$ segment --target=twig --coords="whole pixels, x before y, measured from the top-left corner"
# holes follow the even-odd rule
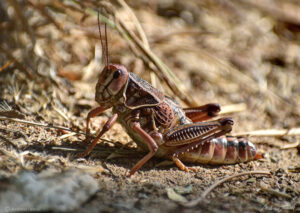
[[[6,63],[1,67],[0,68],[0,72],[2,72],[4,70],[14,62],[11,61],[9,61]]]
[[[59,126],[55,126],[51,124],[45,124],[29,121],[24,120],[20,119],[6,117],[0,116],[0,120],[7,120],[16,122],[23,123],[30,125],[43,127],[46,128],[52,128],[61,130],[68,131],[74,134],[81,135],[86,135],[86,133],[84,132],[78,131],[74,131],[66,127]],[[114,143],[114,141],[109,140],[100,138],[102,139],[99,139],[102,141]],[[94,136],[90,135],[87,136],[93,138],[94,138]],[[66,137],[68,137],[71,135],[69,134],[68,133]],[[62,138],[64,138],[63,136]]]
[[[59,137],[61,140],[66,138],[72,136],[76,135],[78,133],[72,132],[68,134],[65,134]]]
[[[287,171],[288,169],[288,172],[295,173],[300,173],[300,166],[295,166],[297,167],[288,167]]]
[[[285,198],[290,199],[291,199],[291,196],[283,192],[278,191],[270,188],[266,185],[268,184],[262,183],[261,182],[260,187],[261,189],[266,192],[276,196]]]
[[[113,153],[115,158],[116,156],[120,157],[123,157],[132,155],[137,156],[142,155],[147,153],[141,152],[143,153],[136,151],[138,150],[130,149],[124,149],[116,147],[98,146],[100,147],[96,147],[92,152],[93,153],[97,153],[97,157],[99,152],[100,153],[108,156],[109,158]],[[58,150],[68,152],[80,152],[86,150],[82,148],[72,147],[54,146],[50,148],[53,150]]]
[[[63,130],[76,133],[79,134],[85,135],[85,133],[83,132],[76,132],[68,128],[60,126],[55,126],[51,124],[45,124],[29,121],[23,120],[21,119],[11,118],[0,116],[0,120],[6,120],[22,123],[29,124],[27,125],[39,126],[47,128],[51,128]]]
[[[236,133],[232,134],[232,136],[259,136],[257,137],[265,136],[270,137],[287,136],[295,136],[300,135],[300,128],[293,128],[291,129],[272,129],[258,130],[246,132]]]
[[[53,150],[57,150],[68,151],[78,152],[80,150],[77,148],[63,147],[57,147],[55,146],[50,148]]]
[[[3,52],[9,60],[13,61],[19,70],[25,72],[25,74],[31,79],[29,80],[34,80],[34,78],[30,71],[12,55],[11,53],[1,46],[0,47],[0,52]]]
[[[208,188],[202,193],[201,197],[200,197],[195,200],[185,203],[179,203],[182,205],[186,207],[193,207],[197,205],[199,203],[214,189],[218,186],[227,181],[233,179],[233,178],[242,176],[247,175],[257,175],[255,174],[262,175],[271,175],[269,171],[248,171],[250,172],[245,172],[226,177],[216,182]]]
[[[300,146],[300,140],[297,141],[297,142],[289,144],[287,144],[280,146],[280,149],[284,149],[282,150],[286,149],[290,149],[295,148]]]

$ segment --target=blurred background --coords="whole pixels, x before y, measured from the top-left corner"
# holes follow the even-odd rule
[[[108,26],[109,56],[110,62],[123,64],[131,71],[146,79],[172,97],[182,101],[183,105],[197,105],[209,102],[217,102],[224,106],[235,104],[228,111],[252,111],[247,118],[250,131],[252,124],[259,128],[280,127],[288,128],[299,125],[299,108],[299,75],[300,59],[299,32],[300,28],[299,5],[296,1],[256,1],[252,0],[234,1],[211,0],[198,2],[191,0],[182,2],[174,0],[158,1],[117,1],[37,1],[33,0],[27,1],[8,0],[0,2],[1,16],[0,59],[1,79],[14,79],[22,89],[17,98],[24,98],[29,90],[41,86],[38,82],[43,82],[45,88],[39,91],[46,94],[48,86],[59,88],[68,83],[75,85],[82,84],[87,91],[76,91],[77,96],[93,100],[95,81],[103,66],[101,48],[97,26],[97,11],[100,11],[102,24],[106,22]],[[8,80],[1,83],[1,96],[9,95],[15,97],[7,86]],[[263,122],[257,122],[258,115]]]
[[[54,0],[1,0],[0,5],[0,88],[1,107],[0,115],[54,124],[84,130],[85,119],[89,110],[98,105],[94,100],[97,77],[104,66],[97,22],[97,11],[100,11],[101,28],[107,23],[108,29],[109,62],[123,64],[130,71],[145,79],[168,95],[180,102],[181,106],[193,106],[209,103],[221,103],[223,116],[232,116],[236,122],[232,132],[251,137],[267,160],[260,167],[276,170],[282,168],[287,172],[289,167],[299,168],[299,155],[296,150],[299,145],[300,109],[300,4],[299,0],[184,0],[127,0],[104,1]],[[31,145],[43,146],[47,144],[61,145],[66,142],[73,142],[79,138],[57,139],[57,133],[34,127],[26,129],[6,121],[0,121],[5,126],[27,132],[28,138],[26,143],[16,142],[14,146],[25,150]],[[126,143],[131,140],[125,133],[118,131],[121,127],[117,125],[104,138]],[[96,131],[106,118],[99,118],[91,127]],[[15,137],[4,131],[2,135],[15,141]],[[265,130],[264,134],[260,135],[253,130]],[[296,199],[291,201],[291,209],[295,208]],[[4,171],[9,173],[13,171],[3,166]],[[293,191],[290,195],[295,196],[298,192]],[[295,175],[286,181],[294,180]],[[295,130],[291,135],[290,129]]]

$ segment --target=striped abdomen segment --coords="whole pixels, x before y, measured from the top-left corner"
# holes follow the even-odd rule
[[[256,148],[253,143],[243,138],[229,137],[222,137],[216,138],[204,143],[199,145],[191,150],[187,151],[183,153],[178,157],[185,162],[196,162],[210,164],[231,164],[259,159],[263,157],[258,153]]]

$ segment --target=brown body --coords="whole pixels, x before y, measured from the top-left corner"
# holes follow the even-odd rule
[[[127,71],[124,66],[115,64],[108,64],[107,44],[106,46],[106,65],[100,75],[96,88],[95,99],[101,106],[89,112],[87,119],[87,135],[90,119],[98,115],[109,108],[113,108],[113,116],[107,121],[99,135],[94,139],[89,147],[84,153],[80,154],[81,157],[88,155],[94,147],[101,136],[117,121],[124,127],[129,135],[137,144],[140,148],[150,152],[140,160],[131,170],[129,175],[133,174],[152,157],[154,156],[172,159],[181,169],[187,171],[191,170],[195,171],[195,168],[188,168],[180,161],[216,164],[230,164],[262,158],[252,143],[241,138],[227,137],[223,135],[231,131],[233,123],[232,118],[223,118],[212,121],[205,121],[217,115],[220,110],[219,104],[209,104],[193,108],[189,108],[183,109],[172,99],[165,95],[145,81],[134,74]],[[102,47],[104,46],[101,39]]]
[[[124,127],[129,135],[138,145],[140,147],[146,151],[149,151],[147,145],[142,137],[137,132],[133,131],[130,124],[134,121],[138,122],[143,130],[153,137],[158,145],[158,149],[155,156],[165,158],[171,158],[177,155],[179,159],[185,162],[213,164],[231,164],[249,161],[255,159],[257,154],[255,146],[250,142],[242,138],[229,137],[221,136],[185,149],[186,145],[181,145],[181,142],[193,136],[188,131],[189,123],[191,128],[195,126],[192,120],[186,116],[185,110],[180,107],[175,101],[168,97],[163,95],[161,92],[151,86],[151,85],[132,73],[129,73],[129,82],[124,92],[126,95],[126,101],[113,107],[113,112],[119,114],[117,121]],[[169,131],[179,126],[187,128],[186,132],[182,131],[182,135],[178,135],[176,140],[171,140],[170,137],[165,141],[163,135],[167,136]],[[160,99],[156,100],[152,100],[146,95],[143,100],[142,93],[136,91],[138,86],[145,85]],[[148,100],[148,105],[142,105],[146,99],[147,96]],[[183,151],[177,152],[178,148],[183,148]],[[206,124],[203,121],[201,125]]]

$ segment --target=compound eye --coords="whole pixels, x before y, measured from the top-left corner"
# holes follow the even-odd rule
[[[116,79],[122,74],[122,71],[119,69],[115,71],[113,75],[113,78]]]

